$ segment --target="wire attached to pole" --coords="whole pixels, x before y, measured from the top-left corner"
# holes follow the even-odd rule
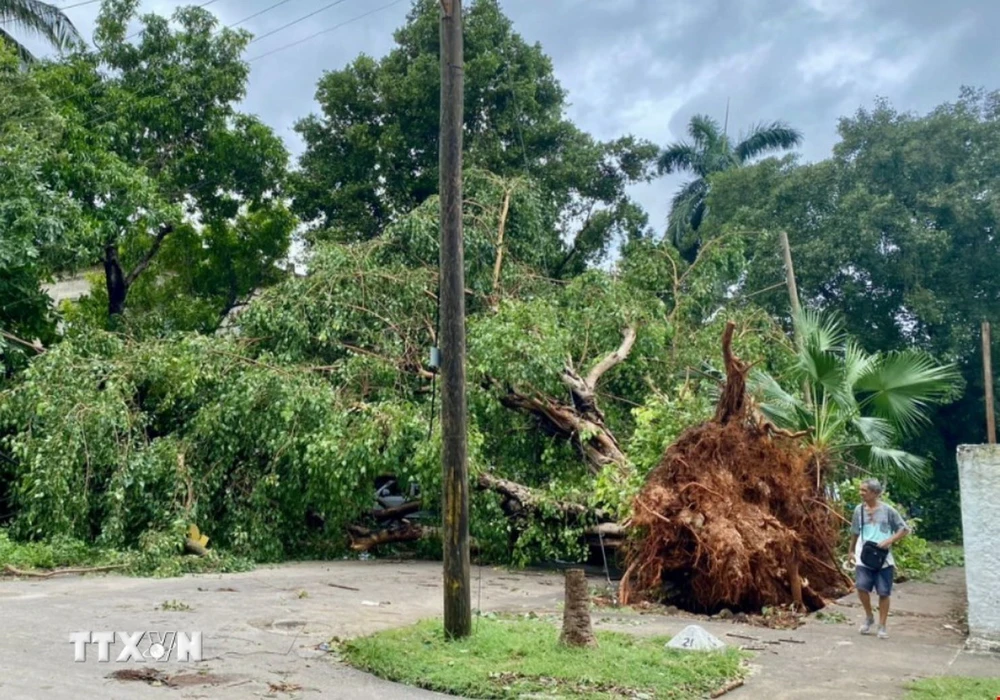
[[[436,382],[441,362],[440,351],[437,345],[438,339],[440,335],[440,283],[438,287],[437,302],[435,310],[435,320],[433,344],[430,350],[430,365],[432,373],[432,389],[429,426],[428,441],[432,440],[435,411],[436,389]]]

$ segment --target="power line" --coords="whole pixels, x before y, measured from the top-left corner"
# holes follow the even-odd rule
[[[329,33],[396,5],[401,3],[405,0],[394,0],[394,1],[373,10],[361,14],[296,41],[259,55],[247,60],[248,64],[270,55],[302,43],[323,34]],[[193,193],[209,186],[218,186],[213,183],[205,183],[184,189],[188,194]],[[88,128],[94,126],[104,117],[110,120],[111,116],[105,114],[96,120],[84,122],[81,128]],[[75,97],[71,95],[56,102]],[[180,98],[175,98],[170,102],[175,102]],[[83,92],[92,92],[94,88]],[[94,87],[98,87],[100,83]]]
[[[348,0],[336,0],[310,13],[296,19],[271,31],[256,37],[247,45],[249,45],[289,28],[328,9],[346,2]]]
[[[281,0],[261,10],[235,22],[228,26],[231,28],[235,27],[259,16],[291,1],[292,0]]]
[[[321,30],[303,38],[258,55],[246,61],[249,63],[296,46],[319,36],[333,31],[399,4],[405,0],[396,0],[385,5],[325,29]]]
[[[249,64],[268,56],[293,47],[324,34],[329,33],[399,4],[405,0],[394,0],[394,1],[346,20],[336,25],[326,28],[306,37],[276,48],[246,60]],[[113,118],[105,113],[86,122],[82,126],[86,128],[93,126],[106,117],[109,119]],[[102,83],[99,83],[86,92],[91,92]],[[228,25],[224,28],[230,28],[235,25]],[[59,101],[72,98],[72,95]],[[347,0],[338,0],[339,3]],[[175,98],[172,102],[179,99]]]
[[[77,3],[70,5],[60,7],[56,7],[57,10],[62,11],[88,5],[93,4],[101,0],[85,0],[87,1]]]

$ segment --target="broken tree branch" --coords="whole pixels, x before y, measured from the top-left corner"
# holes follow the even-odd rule
[[[569,524],[577,523],[592,516],[599,523],[586,530],[595,535],[599,533],[605,536],[624,536],[626,532],[625,528],[614,521],[614,517],[608,512],[598,509],[592,509],[582,504],[568,501],[550,501],[527,486],[484,472],[479,475],[476,484],[477,489],[483,491],[492,491],[502,496],[503,500],[501,507],[508,516],[535,515],[539,514],[543,506],[561,514]]]
[[[437,532],[437,528],[427,528],[418,524],[403,521],[393,526],[379,531],[374,532],[355,526],[349,527],[351,542],[350,548],[354,551],[366,551],[383,544],[415,541]]]
[[[422,501],[412,501],[414,502],[404,503],[398,506],[388,507],[381,509],[372,510],[370,514],[376,520],[381,521],[402,519],[420,510],[422,506]]]
[[[498,297],[503,258],[506,220],[508,215],[511,195],[510,189],[505,191],[499,220],[496,257],[493,274],[493,278],[492,295],[496,301]]]
[[[76,575],[90,573],[110,571],[125,568],[125,564],[112,565],[92,567],[56,569],[48,572],[40,572],[21,570],[9,565],[4,565],[4,573],[15,576],[46,579],[58,575]]]
[[[594,366],[588,374],[586,380],[587,385],[594,391],[598,382],[605,373],[625,360],[630,353],[637,337],[636,330],[632,327],[628,327],[624,332],[624,336],[619,348],[614,351],[601,360],[598,364]]]
[[[30,342],[8,332],[0,330],[0,336],[10,341],[31,349],[37,354],[43,354],[47,351],[40,343]]]

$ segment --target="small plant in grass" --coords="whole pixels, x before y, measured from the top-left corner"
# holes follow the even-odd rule
[[[189,612],[194,611],[192,607],[183,601],[173,600],[169,600],[162,603],[158,608],[163,611],[180,612]]]
[[[471,638],[446,642],[440,621],[432,620],[345,642],[340,649],[346,661],[377,676],[410,685],[466,697],[512,699],[534,694],[589,699],[616,697],[699,698],[710,694],[746,673],[741,652],[731,649],[718,652],[688,652],[664,648],[668,638],[641,638],[619,633],[597,632],[598,648],[569,648],[559,643],[559,630],[556,625],[523,617],[476,618]]]

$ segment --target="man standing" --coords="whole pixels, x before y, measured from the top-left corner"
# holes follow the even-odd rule
[[[865,542],[872,541],[882,550],[891,550],[892,545],[909,533],[909,528],[895,509],[879,500],[883,490],[879,480],[867,479],[861,483],[860,494],[863,501],[854,511],[851,527],[852,537],[850,547],[849,561],[856,566],[856,588],[866,614],[865,624],[861,628],[861,634],[870,634],[874,619],[871,603],[871,593],[874,589],[879,595],[879,626],[877,635],[879,639],[888,639],[886,627],[893,581],[894,561],[891,551],[887,553],[881,568],[876,570],[862,564],[862,550]]]

